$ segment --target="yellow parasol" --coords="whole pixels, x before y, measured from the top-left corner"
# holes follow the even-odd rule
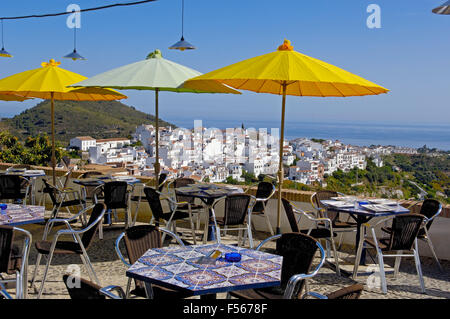
[[[245,60],[191,79],[185,82],[185,88],[200,89],[212,82],[217,82],[225,84],[236,89],[248,90],[259,93],[266,93],[282,95],[282,106],[280,146],[278,178],[279,182],[277,216],[277,233],[280,233],[280,220],[283,173],[283,164],[282,160],[284,136],[285,106],[287,95],[325,97],[340,97],[376,95],[390,91],[378,85],[330,64],[294,51],[289,40],[285,40],[283,44],[279,46],[277,51]]]
[[[54,100],[96,101],[105,100],[117,100],[127,98],[127,97],[111,89],[95,88],[68,88],[67,86],[87,79],[86,77],[59,67],[60,63],[52,59],[48,62],[41,63],[41,68],[26,71],[4,78],[0,80],[0,94],[9,94],[12,96],[19,96],[25,98],[34,98],[47,99],[51,100],[51,114],[52,146],[52,156],[53,184],[56,181],[55,172],[56,161],[55,154],[54,105]]]

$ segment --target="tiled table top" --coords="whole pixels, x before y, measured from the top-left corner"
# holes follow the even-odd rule
[[[4,212],[0,213],[0,225],[16,226],[20,225],[33,223],[44,222],[45,206],[22,205],[12,204],[7,204],[7,208]]]
[[[200,198],[216,198],[225,196],[236,193],[241,193],[242,189],[235,187],[230,186],[226,186],[202,183],[203,184],[197,183],[199,184],[194,184],[182,187],[176,188],[176,193],[179,195],[183,195],[192,196]]]
[[[210,294],[229,291],[274,286],[280,286],[282,257],[250,249],[220,244],[210,244],[181,247],[169,247],[148,250],[139,260],[128,269],[127,276],[140,280],[197,295]],[[200,264],[196,262],[200,257],[205,256],[216,249],[222,252],[222,257],[217,260],[214,265]],[[242,256],[240,262],[227,262],[223,257],[227,252],[239,252]]]

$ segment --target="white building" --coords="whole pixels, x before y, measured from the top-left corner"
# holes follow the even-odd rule
[[[76,137],[70,140],[70,147],[73,148],[77,148],[82,151],[88,151],[90,147],[95,147],[96,145],[96,139],[93,138],[89,136],[79,136],[81,137]]]

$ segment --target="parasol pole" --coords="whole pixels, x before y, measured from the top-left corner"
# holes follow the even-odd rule
[[[51,92],[51,120],[52,140],[52,157],[51,161],[52,165],[52,171],[53,185],[56,186],[56,178],[55,169],[56,165],[55,146],[55,132],[54,113],[54,92]]]
[[[156,131],[155,135],[156,139],[156,151],[155,166],[154,164],[156,183],[156,189],[158,186],[159,174],[160,170],[159,159],[159,121],[158,106],[158,102],[159,90],[157,87],[155,90],[155,115],[156,119],[155,121],[156,127]]]
[[[282,187],[284,174],[283,169],[283,156],[284,134],[285,114],[286,94],[287,82],[283,80],[282,85],[282,90],[283,94],[282,101],[282,105],[281,128],[280,144],[279,155],[279,159],[278,184],[279,182],[278,189],[278,197],[277,216],[277,220],[276,235],[281,233],[280,225],[281,209],[282,200],[281,202],[282,194]]]

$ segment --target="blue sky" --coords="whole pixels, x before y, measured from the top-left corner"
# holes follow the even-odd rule
[[[450,109],[448,105],[450,86],[449,70],[450,66],[448,32],[450,25],[450,16],[433,15],[430,10],[445,0],[370,0],[280,0],[232,0],[224,1],[202,0],[185,0],[185,38],[199,49],[183,52],[166,49],[181,38],[181,0],[160,0],[149,4],[83,13],[77,44],[78,52],[86,57],[87,61],[74,61],[60,58],[73,50],[73,31],[66,26],[66,16],[34,19],[4,21],[5,48],[15,56],[11,59],[0,58],[0,77],[39,67],[41,62],[54,58],[62,62],[61,67],[89,77],[116,67],[144,59],[148,53],[157,48],[162,50],[164,57],[204,73],[246,59],[274,51],[284,38],[291,40],[295,50],[333,64],[390,89],[389,95],[349,98],[309,98],[287,97],[287,121],[336,122],[384,122],[410,124],[421,123],[450,125]],[[225,120],[236,119],[240,122],[246,120],[279,121],[281,97],[244,91],[242,96],[181,94],[162,92],[160,99],[160,117],[169,121],[198,119]],[[68,4],[75,3],[85,8],[132,0],[107,1],[103,0],[18,0],[0,2],[0,16],[9,16],[48,13],[65,11]],[[150,91],[139,92],[130,90],[122,92],[129,96],[125,103],[150,113],[154,111],[154,93]],[[35,104],[40,100],[28,102],[0,102],[0,116],[12,116]],[[382,29],[369,29],[366,24],[368,4],[377,3],[381,8]]]

